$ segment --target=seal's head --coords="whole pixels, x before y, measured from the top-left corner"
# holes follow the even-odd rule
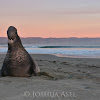
[[[16,47],[19,45],[21,45],[21,41],[20,38],[17,33],[17,29],[13,26],[10,26],[7,31],[8,41],[8,46],[15,48]]]
[[[12,42],[10,43],[14,42],[14,41],[18,35],[17,33],[17,29],[15,27],[11,26],[10,26],[7,31],[8,41],[8,42]]]

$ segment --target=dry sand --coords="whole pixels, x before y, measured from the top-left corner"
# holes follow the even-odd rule
[[[46,72],[48,75],[35,76],[27,78],[11,77],[1,77],[0,80],[0,100],[100,100],[100,59],[80,58],[76,58],[58,57],[53,55],[43,54],[36,54],[32,55],[37,62],[41,70],[41,72]],[[5,56],[6,55],[2,54],[0,56],[0,69],[2,66],[3,61],[5,57]]]

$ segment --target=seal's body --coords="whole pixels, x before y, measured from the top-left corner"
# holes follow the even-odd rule
[[[8,50],[4,61],[3,64],[2,68],[0,74],[1,72],[0,76],[8,76],[23,77],[28,77],[33,75],[31,74],[35,75],[40,72],[40,70],[37,64],[31,57],[29,54],[24,48],[21,42],[20,38],[17,33],[17,29],[15,27],[11,26],[8,28],[7,34],[8,36]]]

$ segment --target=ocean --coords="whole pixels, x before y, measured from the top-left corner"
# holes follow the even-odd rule
[[[27,51],[31,54],[51,54],[63,57],[69,57],[84,58],[100,58],[100,46],[53,46],[55,45],[51,46],[47,46],[41,45],[42,46],[37,45],[39,46],[34,45],[30,44],[32,45],[27,44],[29,45],[25,44],[24,46]],[[8,46],[6,45],[0,45],[0,54],[5,54],[7,52]]]

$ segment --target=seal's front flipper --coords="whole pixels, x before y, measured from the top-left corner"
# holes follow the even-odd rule
[[[37,76],[38,73],[40,73],[40,69],[37,63],[34,59],[32,59],[33,61],[33,66],[32,67],[34,76]]]

